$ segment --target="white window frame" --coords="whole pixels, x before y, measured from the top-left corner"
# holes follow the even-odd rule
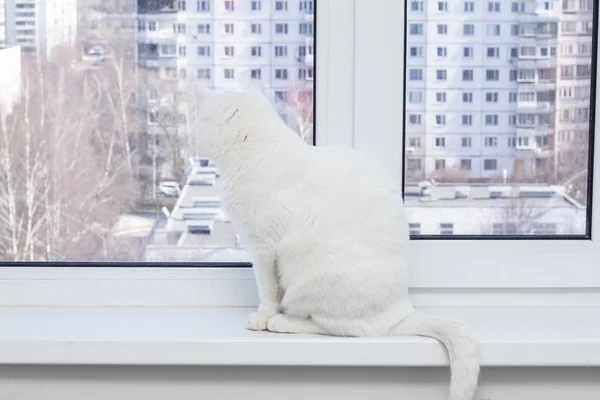
[[[377,160],[400,184],[403,179],[403,118],[404,102],[404,27],[402,23],[406,2],[393,0],[320,0],[316,3],[318,27],[316,105],[317,146],[334,145],[352,147]],[[465,294],[485,295],[501,290],[543,290],[545,294],[567,290],[581,290],[600,289],[600,155],[599,148],[595,153],[593,203],[592,240],[458,240],[444,239],[411,241],[409,261],[411,289],[441,290],[444,294],[434,296],[429,304],[443,306],[448,303],[448,297],[456,299]],[[0,268],[0,306],[255,306],[259,302],[251,268],[192,268],[180,266],[145,265],[141,263],[128,268],[104,266],[97,268],[93,266],[72,268],[41,264],[37,267],[7,266]],[[512,304],[519,300],[510,295]],[[583,294],[582,303],[589,297]],[[600,113],[597,102],[596,115]],[[597,143],[600,138],[596,130]]]

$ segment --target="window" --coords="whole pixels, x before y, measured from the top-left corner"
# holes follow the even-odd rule
[[[471,159],[461,159],[460,162],[460,170],[465,171],[471,171],[472,165]]]
[[[201,68],[197,70],[197,78],[201,80],[211,79],[210,69],[208,68]]]
[[[437,33],[442,35],[446,35],[448,32],[448,28],[447,24],[438,24],[437,27]]]
[[[490,58],[499,58],[500,56],[500,48],[498,47],[488,47],[487,50],[487,57]]]
[[[437,8],[439,12],[447,12],[448,10],[448,2],[446,1],[438,1],[438,3]]]
[[[439,80],[446,80],[447,76],[447,71],[444,69],[440,69],[436,70],[436,79]]]
[[[416,12],[423,11],[424,9],[424,1],[412,1],[410,2],[411,6],[411,11]]]
[[[179,0],[178,3],[178,9],[181,11],[185,11],[186,9],[186,1],[184,0]]]
[[[489,102],[496,103],[498,102],[499,95],[498,92],[486,92],[485,96],[486,102],[491,103]]]
[[[487,31],[487,36],[500,36],[501,32],[500,24],[488,24],[487,26],[486,33]]]
[[[260,11],[262,7],[262,1],[258,0],[252,0],[251,3],[251,10],[254,11]]]
[[[251,69],[251,79],[256,80],[260,80],[261,78],[261,73],[262,73],[261,69]]]
[[[470,137],[462,137],[461,140],[461,147],[465,147],[468,148],[472,146],[472,138]]]
[[[260,57],[262,52],[261,46],[252,46],[251,49],[251,56],[254,57]]]
[[[314,5],[313,0],[301,0],[299,3],[299,9],[300,11],[304,11],[312,13],[314,9]]]
[[[224,56],[227,57],[233,57],[235,53],[235,49],[234,46],[224,46]]]
[[[276,1],[275,2],[275,10],[278,11],[287,11],[288,9],[288,1],[278,0]]]
[[[224,71],[224,79],[228,80],[232,80],[235,79],[234,69],[230,68],[226,68],[222,71]]]
[[[209,0],[198,0],[197,3],[197,11],[200,12],[210,12],[211,8],[210,7],[211,1]]]
[[[412,103],[422,103],[423,101],[423,92],[417,91],[410,91],[408,94],[409,102]]]
[[[262,32],[262,27],[260,23],[252,23],[251,26],[251,33],[254,34],[261,34]]]
[[[519,25],[517,24],[511,24],[510,26],[511,32],[511,36],[519,36]]]
[[[509,95],[509,103],[516,103],[517,101],[517,93],[513,92],[510,92]]]
[[[302,35],[308,35],[312,36],[313,34],[313,24],[311,23],[300,23],[299,26],[299,33]]]
[[[409,72],[409,79],[413,81],[419,81],[423,79],[423,71],[420,69],[410,69]]]
[[[485,125],[491,126],[495,126],[498,125],[498,115],[496,114],[486,114],[485,117]]]
[[[413,35],[423,35],[423,24],[410,24],[410,34]]]
[[[464,24],[463,27],[463,34],[466,36],[470,36],[474,35],[475,29],[473,24]]]
[[[275,33],[280,34],[287,34],[288,32],[288,24],[286,23],[279,23],[275,24]]]
[[[275,51],[275,57],[279,57],[277,58],[283,57],[287,57],[288,55],[287,46],[283,45],[277,45],[274,47]]]
[[[156,31],[156,21],[148,21],[148,30],[151,31]]]
[[[487,70],[484,72],[486,72],[485,77],[486,75],[486,81],[499,81],[499,70]]]
[[[197,25],[197,32],[200,34],[209,34],[211,33],[210,24],[204,23]]]
[[[185,57],[186,55],[186,46],[184,45],[180,45],[178,48],[178,55],[181,57]]]
[[[186,25],[183,23],[175,23],[177,24],[173,24],[173,33],[180,34],[185,34],[186,32]]]
[[[497,160],[495,159],[484,159],[484,170],[487,171],[493,171],[497,170]]]
[[[445,47],[438,47],[437,50],[437,56],[440,57],[446,57],[447,55],[447,48]]]
[[[462,125],[468,125],[468,126],[472,125],[472,115],[468,114],[466,115],[462,115],[461,119]]]
[[[279,69],[275,69],[275,79],[280,80],[287,80],[288,78],[288,70],[284,68],[285,69],[283,69],[277,68]]]
[[[197,49],[197,55],[200,56],[210,56],[210,46],[198,46]]]
[[[421,125],[422,121],[422,116],[419,114],[409,114],[409,124],[414,125]]]
[[[446,141],[444,137],[436,137],[435,140],[435,146],[438,147],[445,147],[446,145]]]
[[[446,101],[446,93],[444,92],[437,92],[436,95],[436,102],[439,103],[445,103]]]
[[[472,58],[473,56],[473,47],[463,47],[463,57],[466,58]]]
[[[423,57],[423,47],[419,47],[413,46],[414,47],[410,47],[410,51],[409,52],[411,57]]]
[[[224,1],[224,9],[227,11],[234,11],[235,9],[235,2],[232,0],[228,0]]]
[[[440,223],[439,228],[439,234],[442,235],[450,235],[454,234],[454,224],[452,223]]]
[[[500,2],[488,2],[488,12],[492,13],[493,12],[497,13],[500,12]]]
[[[465,1],[464,4],[464,12],[474,12],[475,7],[474,6],[474,1]]]
[[[223,32],[226,34],[233,34],[234,32],[234,24],[232,23],[227,23],[223,24]]]
[[[419,223],[409,223],[409,233],[411,236],[418,235],[420,234],[421,228],[421,224]]]
[[[473,93],[471,92],[464,92],[462,95],[462,99],[463,103],[472,103],[473,101]]]
[[[472,69],[467,69],[462,71],[462,80],[465,81],[473,81],[474,75],[474,73]]]
[[[486,136],[488,137],[485,137],[485,147],[497,147],[497,137],[490,136]]]
[[[446,116],[444,115],[436,115],[435,117],[435,121],[436,125],[441,126],[445,125],[446,123]]]
[[[421,147],[421,139],[417,137],[418,138],[413,137],[411,138],[409,138],[409,147],[411,147],[416,148]]]
[[[435,160],[435,170],[441,171],[439,170],[445,170],[445,160],[441,159],[437,159],[439,160]]]

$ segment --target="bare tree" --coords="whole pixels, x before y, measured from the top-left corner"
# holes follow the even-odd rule
[[[288,122],[291,126],[306,143],[310,144],[314,144],[314,91],[313,86],[303,86],[297,83],[293,83],[284,100],[285,111],[288,117]]]

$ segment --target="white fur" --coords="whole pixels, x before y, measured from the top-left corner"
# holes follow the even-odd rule
[[[214,93],[205,89],[200,91],[201,106],[198,138],[221,171],[226,206],[239,232],[251,250],[261,303],[257,312],[249,316],[246,323],[247,329],[289,333],[311,333],[341,336],[374,336],[400,334],[428,336],[441,341],[448,349],[452,372],[449,399],[454,400],[470,400],[474,397],[479,373],[478,348],[461,323],[416,312],[409,302],[407,256],[409,237],[401,190],[395,181],[375,163],[351,149],[307,146],[284,123],[264,96],[255,90],[232,93]]]

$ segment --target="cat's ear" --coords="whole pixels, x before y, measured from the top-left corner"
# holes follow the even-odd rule
[[[249,90],[254,90],[262,94],[262,95],[266,97],[266,90],[261,80],[253,80],[247,85],[246,89]]]

